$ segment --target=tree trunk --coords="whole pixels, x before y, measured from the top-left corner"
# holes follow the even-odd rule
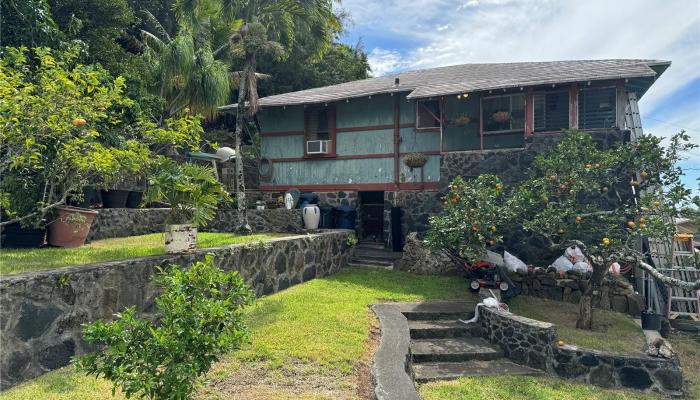
[[[596,296],[599,296],[603,281],[603,279],[607,271],[606,265],[597,265],[593,264],[593,272],[586,291],[582,296],[579,305],[579,316],[577,320],[576,327],[580,329],[584,329],[591,330],[593,321],[593,302]]]
[[[252,72],[252,55],[246,54],[244,67],[240,78],[236,119],[235,136],[235,145],[236,157],[235,161],[236,175],[236,197],[238,214],[237,231],[243,233],[250,233],[252,229],[249,224],[247,216],[247,207],[245,195],[245,188],[243,164],[243,155],[241,151],[243,128],[243,124],[245,123],[246,115],[247,81],[248,74]]]

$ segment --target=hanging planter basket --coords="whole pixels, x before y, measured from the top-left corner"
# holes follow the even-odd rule
[[[404,161],[405,165],[412,169],[415,168],[422,168],[427,162],[427,156],[423,154],[419,153],[409,153],[404,157]]]
[[[497,112],[492,115],[492,119],[496,122],[500,123],[504,123],[509,121],[511,120],[511,116],[510,112],[504,111],[501,111]]]
[[[465,126],[471,123],[471,119],[469,116],[463,115],[459,115],[454,118],[453,117],[452,123],[457,126]]]

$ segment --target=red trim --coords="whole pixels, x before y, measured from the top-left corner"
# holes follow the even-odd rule
[[[396,188],[398,188],[399,182],[399,164],[400,142],[400,96],[396,96],[394,99],[394,111],[393,152],[394,184]]]
[[[480,102],[479,123],[480,145],[480,150],[483,151],[484,149],[484,140],[483,119],[483,95],[479,98]]]
[[[263,191],[270,191],[275,192],[288,190],[292,188],[296,188],[302,191],[389,191],[395,190],[396,186],[392,183],[370,183],[366,184],[322,184],[300,185],[260,185],[258,190]],[[439,182],[426,182],[424,183],[399,183],[399,190],[439,189]]]
[[[278,131],[260,132],[261,137],[262,136],[294,136],[305,135],[305,131],[301,130],[302,131]]]
[[[534,97],[533,93],[532,88],[528,88],[525,94],[525,137],[534,134]]]
[[[571,129],[578,129],[578,88],[576,83],[570,85],[569,94],[569,104],[570,108],[569,121],[569,125]]]
[[[356,132],[378,130],[387,130],[395,128],[395,124],[387,124],[385,125],[379,125],[361,126],[353,127],[337,128],[336,132],[340,133],[349,132]],[[413,128],[415,124],[411,123],[401,124],[400,123],[399,128]]]
[[[273,162],[286,162],[309,161],[327,159],[340,160],[361,159],[384,158],[394,158],[396,153],[376,153],[374,154],[342,155],[329,155],[309,156],[299,157],[279,158],[269,159]],[[418,152],[428,156],[440,155],[443,154],[439,151],[422,151],[424,152]],[[413,152],[401,152],[397,155],[402,156]]]

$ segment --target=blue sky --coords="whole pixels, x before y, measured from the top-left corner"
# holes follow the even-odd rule
[[[349,29],[342,39],[351,45],[361,40],[368,54],[373,75],[379,76],[399,71],[475,62],[498,62],[617,58],[646,58],[672,61],[672,65],[639,102],[645,132],[666,137],[684,128],[700,145],[700,2],[696,0],[487,0],[414,0],[409,2],[396,0],[343,0],[341,7],[350,13]],[[700,174],[700,149],[695,149],[681,165],[686,171],[685,183],[697,191]]]

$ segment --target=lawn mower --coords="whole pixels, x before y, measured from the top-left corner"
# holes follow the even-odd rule
[[[463,263],[463,270],[467,279],[469,280],[470,288],[473,292],[478,292],[481,288],[490,289],[496,289],[501,291],[501,299],[507,299],[516,296],[521,291],[514,284],[503,267],[500,267],[492,262],[484,261],[480,261],[473,264]]]

